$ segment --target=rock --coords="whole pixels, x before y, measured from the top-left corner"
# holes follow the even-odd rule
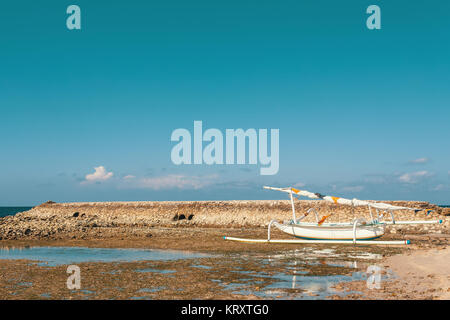
[[[246,228],[253,227],[267,228],[269,221],[273,219],[281,221],[289,220],[292,216],[290,204],[288,200],[275,201],[271,200],[261,200],[259,201],[199,201],[123,202],[119,203],[107,202],[85,203],[54,203],[50,206],[42,205],[16,215],[0,218],[0,234],[4,239],[16,237],[20,238],[25,236],[38,238],[40,234],[54,235],[54,237],[71,237],[73,233],[88,231],[90,236],[96,236],[104,228],[114,228],[115,230],[108,231],[108,235],[113,233],[120,232],[138,235],[142,237],[147,237],[147,230],[141,228],[182,226],[186,223],[173,223],[180,220],[192,221],[195,215],[196,221],[189,224],[201,227],[206,226]],[[396,216],[397,220],[403,220],[444,219],[443,225],[400,226],[392,226],[388,229],[398,234],[411,233],[418,236],[427,234],[449,234],[450,218],[444,216],[436,217],[437,210],[433,217],[425,217],[421,213],[399,212]],[[313,201],[303,200],[296,202],[296,212],[303,212],[312,207],[316,207],[320,216],[326,215],[332,211],[336,213],[329,218],[329,222],[350,221],[356,216],[367,216],[367,208],[354,208],[354,212],[345,206],[336,207],[323,201],[319,204]],[[399,205],[422,207],[420,202],[398,202]],[[309,215],[304,222],[315,222],[315,215]],[[440,237],[434,240],[449,241],[446,237]],[[425,202],[423,206],[430,206]],[[92,229],[100,226],[102,228]]]
[[[31,234],[31,228],[30,230],[29,228],[25,230],[24,234],[27,235]]]

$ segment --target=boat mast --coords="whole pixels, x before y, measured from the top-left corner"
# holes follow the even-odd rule
[[[295,208],[293,195],[292,188],[290,188],[290,198],[292,209],[293,216],[293,220],[294,224],[297,223],[295,211]]]

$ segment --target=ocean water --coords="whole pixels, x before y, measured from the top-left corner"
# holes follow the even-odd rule
[[[0,217],[6,217],[4,216],[14,215],[17,213],[29,210],[33,207],[0,207]]]

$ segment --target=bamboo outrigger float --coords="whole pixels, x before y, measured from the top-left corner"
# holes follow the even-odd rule
[[[292,209],[293,219],[282,223],[275,220],[270,221],[268,228],[268,235],[267,239],[248,239],[229,237],[224,237],[225,240],[230,240],[243,242],[262,243],[316,243],[339,244],[371,244],[390,245],[409,244],[410,240],[388,241],[375,240],[385,234],[386,227],[390,225],[423,224],[429,224],[442,223],[442,220],[398,221],[395,220],[394,212],[400,210],[425,211],[427,215],[433,210],[427,209],[422,209],[399,206],[378,202],[353,199],[352,200],[338,197],[328,196],[303,190],[299,190],[294,188],[278,188],[265,186],[264,189],[274,190],[289,193]],[[303,216],[297,219],[294,202],[294,197],[298,197],[303,196],[313,199],[322,200],[336,204],[349,205],[354,207],[361,206],[367,206],[370,214],[370,221],[359,217],[350,222],[342,223],[337,222],[327,223],[324,221],[334,213],[332,213],[319,219],[317,211],[313,208],[309,209]],[[271,227],[274,226],[280,230],[299,239],[285,240],[277,240],[271,239]],[[316,219],[316,223],[302,222],[312,211],[315,215]],[[390,221],[385,221],[384,216],[389,212]]]

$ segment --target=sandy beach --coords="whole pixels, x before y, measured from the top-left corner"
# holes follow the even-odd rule
[[[351,296],[356,299],[431,299],[448,300],[450,296],[450,251],[448,246],[438,246],[431,249],[411,249],[399,254],[387,257],[383,260],[381,265],[384,270],[390,270],[396,274],[397,279],[387,282],[383,282],[379,289],[375,288],[369,289],[365,281],[361,281],[350,282],[337,286],[341,289],[361,291],[361,294]]]

